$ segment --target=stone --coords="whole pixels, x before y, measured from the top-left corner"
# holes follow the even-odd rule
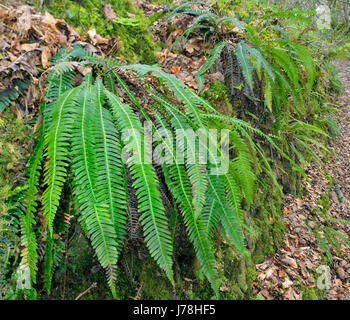
[[[327,30],[331,29],[331,12],[329,6],[325,5],[320,5],[316,10],[317,14],[316,17],[316,21],[317,27],[321,30]]]

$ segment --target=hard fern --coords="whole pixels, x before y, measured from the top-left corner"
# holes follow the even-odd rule
[[[104,87],[102,80],[98,80],[92,85],[93,74],[87,75],[79,87],[72,89],[72,71],[60,73],[53,68],[49,84],[53,91],[45,103],[50,105],[45,113],[43,130],[44,134],[44,151],[37,149],[47,161],[44,167],[45,189],[42,202],[48,223],[46,267],[46,287],[50,287],[55,243],[53,235],[57,230],[56,213],[60,204],[63,184],[73,184],[73,204],[101,264],[106,270],[113,297],[117,296],[114,287],[116,277],[116,267],[126,234],[128,180],[130,179],[138,201],[138,210],[146,244],[152,256],[165,271],[170,281],[174,281],[172,266],[173,236],[169,231],[168,220],[163,203],[164,191],[160,192],[159,179],[163,177],[175,205],[182,214],[189,238],[193,245],[200,264],[214,291],[218,295],[219,284],[211,240],[217,228],[223,229],[243,256],[246,256],[242,228],[242,198],[246,199],[248,207],[252,200],[255,182],[251,162],[255,152],[255,144],[251,135],[256,134],[272,142],[272,138],[242,120],[221,115],[205,100],[197,95],[172,75],[168,75],[155,66],[138,65],[124,66],[112,59],[98,59],[88,55],[82,64],[96,66],[95,72],[107,81],[108,89]],[[210,145],[215,146],[214,151],[201,139],[193,144],[167,142],[167,138],[161,139],[169,153],[169,159],[176,161],[162,163],[160,173],[152,166],[152,146],[144,135],[141,118],[155,123],[157,127],[171,132],[225,127],[231,130],[230,152],[234,159],[223,174],[215,175],[221,165],[216,162],[205,164],[201,157],[205,155],[214,160],[225,153],[217,143],[217,137],[210,134],[207,138]],[[119,74],[136,75],[127,70],[136,70],[142,78],[148,73],[154,74],[182,105],[178,106],[153,90],[149,82],[139,79],[146,89],[147,98],[155,112],[150,112],[142,104]],[[184,163],[178,163],[173,147],[187,154]],[[86,53],[78,53],[76,60],[83,58]],[[205,151],[197,151],[197,145]]]
[[[112,217],[114,213],[108,203],[107,198],[103,197],[105,186],[98,186],[97,180],[99,179],[97,166],[101,163],[97,161],[96,149],[100,148],[101,143],[92,143],[95,133],[90,126],[97,117],[99,113],[95,104],[91,104],[92,98],[88,88],[86,88],[77,102],[81,107],[74,122],[72,137],[72,149],[73,157],[72,170],[75,177],[73,181],[75,198],[92,244],[96,252],[101,265],[106,269],[108,277],[108,282],[114,297],[116,296],[114,285],[115,277],[115,268],[118,258],[118,245],[116,240],[117,236]],[[102,137],[102,142],[105,142],[104,137]]]
[[[131,130],[138,133],[142,139],[135,137],[132,142],[134,149],[128,147],[127,151],[134,153],[126,160],[126,164],[134,180],[133,185],[136,190],[136,194],[139,202],[138,207],[141,214],[140,220],[142,225],[147,246],[152,256],[166,273],[170,281],[174,283],[171,254],[172,255],[171,239],[167,219],[158,188],[158,179],[148,156],[150,146],[144,143],[143,130],[141,124],[133,112],[128,105],[122,104],[117,96],[105,89],[106,94],[108,98],[117,121],[117,125],[120,130]]]

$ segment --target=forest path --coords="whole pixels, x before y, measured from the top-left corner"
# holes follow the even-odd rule
[[[339,106],[337,117],[339,121],[339,134],[336,139],[331,145],[330,149],[334,153],[321,168],[312,163],[306,171],[310,183],[305,178],[302,182],[306,192],[300,199],[290,195],[284,196],[283,222],[286,227],[285,237],[278,252],[271,256],[267,257],[263,263],[257,265],[257,278],[253,286],[253,292],[267,299],[283,299],[287,300],[316,299],[316,293],[324,295],[324,299],[330,300],[337,299],[350,299],[350,249],[338,235],[339,247],[336,251],[336,245],[332,246],[322,244],[332,241],[332,237],[338,232],[350,239],[350,224],[335,222],[330,219],[350,219],[350,61],[335,61],[344,90],[337,102]]]

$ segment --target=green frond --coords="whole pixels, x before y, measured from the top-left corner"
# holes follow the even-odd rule
[[[266,78],[273,82],[275,79],[275,75],[273,67],[269,64],[269,63],[263,56],[260,51],[252,47],[246,46],[246,49],[251,57],[254,59],[256,66],[258,72],[260,73],[262,68],[263,68],[266,74]]]
[[[241,41],[241,42],[237,44],[235,49],[237,60],[241,68],[243,76],[251,91],[253,91],[253,67],[251,63],[250,58],[248,54],[246,45],[244,41]]]
[[[103,85],[101,80],[97,80],[95,85],[97,97],[97,112],[95,132],[95,144],[96,162],[98,166],[98,176],[96,188],[99,190],[97,194],[97,203],[108,199],[109,210],[117,235],[118,255],[123,247],[123,241],[125,238],[126,230],[127,200],[125,183],[126,177],[124,168],[121,157],[122,152],[121,147],[121,143],[119,135],[116,130],[110,112],[103,107],[104,97]]]
[[[37,204],[36,198],[38,191],[39,180],[42,158],[42,153],[44,145],[43,140],[43,133],[41,130],[39,136],[33,157],[30,160],[30,166],[28,180],[28,187],[26,193],[26,213],[21,218],[21,244],[23,247],[21,254],[22,259],[20,265],[29,267],[31,279],[31,283],[36,283],[36,276],[38,255],[37,252],[38,247],[35,233],[33,229],[35,222],[34,216]]]
[[[165,137],[162,141],[164,145],[170,161],[170,165],[165,161],[162,166],[167,185],[182,213],[185,222],[186,228],[190,241],[193,243],[198,260],[216,295],[218,295],[218,275],[215,263],[215,258],[211,250],[211,246],[202,218],[197,216],[192,201],[192,189],[187,175],[185,166],[178,163],[174,152],[174,148]],[[161,117],[157,113],[156,118],[159,130],[160,129],[170,130],[170,128]]]
[[[222,176],[210,176],[209,183],[208,182],[209,188],[212,192],[212,196],[215,200],[219,210],[220,210],[220,214],[219,218],[226,233],[240,253],[246,258],[247,254],[244,244],[243,236],[241,228],[241,212],[236,212],[235,210],[227,200],[226,196],[225,187],[224,181]]]
[[[52,122],[45,137],[45,153],[47,160],[44,170],[44,183],[46,187],[42,197],[42,203],[44,212],[47,222],[48,234],[53,235],[53,222],[57,210],[62,189],[66,175],[66,169],[69,159],[69,153],[68,151],[71,127],[73,122],[72,117],[74,101],[75,97],[78,93],[80,89],[76,88],[63,93],[54,105],[52,113]]]
[[[246,256],[242,232],[240,228],[239,220],[240,212],[235,212],[234,210],[226,200],[226,196],[225,189],[216,189],[222,185],[222,180],[225,174],[221,176],[209,175],[205,182],[203,179],[203,172],[204,166],[196,162],[190,165],[186,163],[187,172],[192,184],[191,177],[193,175],[195,181],[203,186],[203,189],[199,188],[201,194],[206,193],[206,190],[212,194],[212,200],[208,199],[208,194],[202,198],[202,194],[199,198],[201,206],[201,211],[207,201],[207,206],[204,214],[208,215],[208,207],[211,208],[216,205],[218,206],[219,212],[224,212],[225,218],[220,215],[220,219],[224,226],[225,230],[239,251],[239,252]],[[174,129],[181,130],[185,130],[192,127],[186,122],[186,117],[180,115],[178,111],[165,101],[161,99],[158,99],[171,117],[171,122]],[[181,143],[177,143],[177,148],[183,153],[189,151],[194,159],[199,159],[194,148],[189,143],[186,150]],[[210,148],[199,139],[199,143],[209,154],[212,159],[216,158],[212,154]],[[214,213],[208,222],[210,226],[205,228],[214,229],[213,223],[217,220],[215,217],[215,212],[212,210],[209,212]],[[199,120],[199,124],[203,127],[203,123],[200,117]],[[209,133],[209,140],[214,138]],[[212,167],[216,168],[217,164],[211,164]],[[194,185],[197,189],[198,189],[198,185]],[[193,194],[193,198],[195,198],[196,194]],[[212,203],[215,199],[215,204]]]
[[[245,31],[246,28],[245,27],[242,23],[242,22],[235,18],[231,17],[222,17],[217,20],[217,24],[224,23],[231,23],[235,25],[237,27],[242,31]]]
[[[99,158],[100,150],[108,151],[101,156],[110,156],[110,150],[104,150],[107,142],[106,133],[104,130],[102,137],[96,137],[95,127],[105,125],[104,119],[99,118],[102,106],[98,104],[87,88],[85,88],[77,101],[77,105],[81,106],[76,115],[72,129],[72,169],[74,176],[73,182],[74,188],[74,197],[85,225],[93,247],[102,266],[107,272],[108,282],[114,296],[115,267],[122,244],[120,242],[123,235],[123,223],[119,224],[120,221],[125,223],[125,218],[115,207],[115,198],[119,199],[119,195],[114,194],[115,190],[111,187],[113,171],[109,171],[108,177],[106,177],[105,166],[109,164],[110,159]],[[101,179],[109,179],[106,185],[101,183]],[[92,126],[95,120],[98,123]],[[117,233],[117,229],[119,233],[119,239]]]
[[[179,80],[173,75],[164,72],[157,66],[151,66],[138,64],[122,67],[120,68],[125,69],[130,69],[134,70],[138,72],[141,77],[148,73],[152,73],[160,79],[164,81],[164,83],[175,95],[185,106],[191,115],[196,121],[200,121],[200,113],[199,108],[203,108],[209,111],[216,112],[216,110],[205,100],[193,92],[183,83]]]
[[[132,146],[128,142],[125,146],[128,152],[134,153],[126,160],[126,165],[134,181],[133,186],[136,190],[136,195],[138,199],[138,209],[141,214],[140,221],[143,228],[146,244],[152,256],[156,261],[160,267],[164,269],[169,279],[173,284],[172,257],[171,259],[173,249],[171,243],[171,236],[169,230],[168,223],[160,192],[158,188],[159,184],[157,176],[149,158],[150,150],[148,143],[144,143],[143,129],[140,122],[129,106],[121,103],[118,97],[107,90],[105,90],[107,96],[110,102],[112,109],[117,121],[117,126],[121,131],[130,130],[134,133],[138,132],[140,139],[136,136],[130,136],[129,142],[132,140]]]
[[[169,21],[174,17],[178,15],[183,14],[185,9],[189,10],[191,9],[187,9],[192,7],[192,6],[197,4],[201,5],[206,5],[206,3],[202,1],[196,1],[192,2],[185,2],[180,5],[170,12],[171,13],[167,16],[166,20]],[[199,12],[204,12],[206,11],[196,10]]]
[[[248,146],[246,142],[241,138],[240,138],[238,134],[233,134],[235,135],[231,135],[231,140],[237,152],[237,157],[232,160],[231,164],[233,169],[236,173],[236,175],[239,181],[247,201],[248,209],[249,209],[253,199],[254,191],[254,177],[250,161],[250,151]]]
[[[308,80],[307,85],[307,89],[309,92],[312,88],[316,78],[316,70],[314,60],[310,53],[309,52],[306,48],[300,45],[292,43],[292,47],[293,53],[294,53],[296,57],[301,63],[305,68],[305,70],[307,74]]]
[[[188,129],[193,129],[187,122],[185,117],[180,114],[172,105],[163,99],[159,99],[162,105],[171,117],[171,124],[173,129],[177,130],[178,137],[181,138],[177,143],[177,149],[182,155],[186,155],[184,161],[186,165],[187,173],[192,186],[192,193],[193,201],[192,199],[196,217],[200,215],[204,205],[208,181],[208,173],[205,164],[200,164],[200,156],[196,149],[196,144],[189,143],[187,142],[185,146],[185,136]]]

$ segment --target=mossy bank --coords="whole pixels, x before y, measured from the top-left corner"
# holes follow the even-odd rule
[[[111,0],[107,2],[98,0],[83,0],[79,1],[69,0],[63,0],[59,2],[55,2],[49,0],[44,2],[44,6],[41,10],[48,10],[54,17],[60,17],[84,34],[93,26],[99,34],[105,37],[116,37],[119,41],[119,47],[116,54],[129,62],[140,62],[149,64],[153,64],[157,62],[156,51],[157,47],[148,28],[151,20],[146,19],[141,11],[134,6],[130,0]],[[114,13],[111,17],[117,16],[112,20],[105,17],[104,10],[104,6],[109,3]],[[34,0],[37,7],[40,7],[36,0]]]

